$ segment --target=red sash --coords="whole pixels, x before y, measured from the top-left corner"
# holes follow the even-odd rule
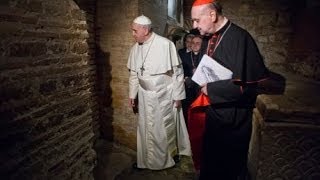
[[[203,135],[205,128],[205,112],[206,106],[210,105],[209,98],[205,94],[201,93],[197,98],[190,106],[188,110],[188,129],[191,146],[192,152],[192,156],[194,164],[196,170],[200,170],[200,163],[202,148]]]

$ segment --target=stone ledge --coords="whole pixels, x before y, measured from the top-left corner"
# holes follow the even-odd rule
[[[288,97],[285,95],[260,95],[257,100],[256,105],[257,108],[266,122],[281,122],[296,123],[300,123],[315,124],[320,125],[320,112],[319,107],[312,107],[292,101],[292,97]]]
[[[296,123],[309,124],[320,125],[320,97],[318,93],[320,92],[320,83],[318,82],[288,74],[285,74],[286,78],[284,78],[285,82],[284,81],[272,80],[266,84],[270,87],[279,87],[279,84],[282,84],[283,88],[283,93],[269,93],[267,92],[258,96],[256,103],[256,107],[261,115],[265,122],[277,122]]]

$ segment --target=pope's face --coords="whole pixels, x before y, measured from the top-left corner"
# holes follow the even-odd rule
[[[137,24],[133,23],[131,27],[133,38],[134,36],[135,41],[139,43],[143,43],[148,32],[147,28]]]
[[[191,15],[193,23],[193,28],[194,28],[198,29],[201,35],[209,35],[214,33],[214,21],[215,15],[213,18],[214,13],[211,13],[213,12],[209,10],[204,8],[204,6],[194,6],[191,11]]]

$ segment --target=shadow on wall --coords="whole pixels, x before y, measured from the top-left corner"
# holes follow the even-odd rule
[[[110,86],[111,78],[111,73],[110,56],[110,52],[103,52],[100,47],[96,46],[96,68],[97,80],[96,85],[97,91],[97,100],[99,108],[99,123],[101,136],[96,140],[94,147],[97,154],[97,162],[96,166],[93,171],[94,179],[100,180],[105,179],[108,175],[104,167],[111,161],[112,145],[105,142],[112,142],[114,137],[114,132],[112,124],[113,120],[112,95],[111,97],[112,91]]]
[[[104,52],[99,48],[101,47],[97,47],[96,52],[96,65],[97,81],[96,86],[98,94],[99,112],[99,118],[101,137],[108,140],[112,141],[114,137],[113,136],[113,128],[112,124],[113,120],[112,95],[111,97],[112,91],[110,86],[111,80],[111,66],[109,62],[110,62],[110,53],[108,52]]]

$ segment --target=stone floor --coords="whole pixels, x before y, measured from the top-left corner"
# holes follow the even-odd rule
[[[136,156],[136,152],[130,149],[118,144],[113,143],[103,140],[98,140],[95,146],[97,152],[98,160],[97,166],[94,170],[95,180],[164,180],[193,180],[197,179],[195,173],[191,157],[182,156],[180,162],[176,164],[173,168],[168,169],[159,171],[145,170],[136,170],[132,169],[131,165],[135,162]]]

